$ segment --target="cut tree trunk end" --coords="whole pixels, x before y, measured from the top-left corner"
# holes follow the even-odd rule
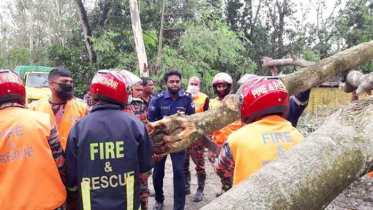
[[[328,119],[323,126],[281,157],[255,173],[249,178],[227,192],[203,208],[203,210],[232,209],[323,209],[348,186],[355,180],[366,174],[372,168],[373,160],[373,138],[371,134],[373,127],[373,99],[367,100],[359,100],[341,108]]]
[[[368,74],[364,74],[358,71],[354,70],[352,70],[347,74],[345,83],[344,88],[345,92],[350,92],[355,91],[357,95],[364,93],[366,93],[370,95],[373,88],[373,73]]]
[[[231,94],[226,97],[223,102],[224,105],[212,110],[190,116],[178,113],[178,114],[163,118],[162,120],[150,123],[147,124],[147,129],[151,137],[154,148],[154,153],[162,156],[182,150],[181,148],[186,148],[196,140],[215,131],[217,127],[222,128],[240,118],[237,99],[236,95]],[[216,120],[217,117],[220,120]]]

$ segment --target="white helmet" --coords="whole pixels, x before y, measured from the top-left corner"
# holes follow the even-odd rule
[[[213,77],[212,84],[212,85],[225,82],[229,84],[232,84],[233,81],[231,76],[229,74],[222,72],[217,74]]]
[[[230,75],[226,73],[222,72],[217,74],[213,77],[213,79],[212,84],[214,92],[220,99],[222,99],[227,95],[230,93],[232,87],[232,83],[233,81]],[[219,90],[219,92],[217,87],[219,83],[227,83],[227,88],[223,89],[225,90]]]

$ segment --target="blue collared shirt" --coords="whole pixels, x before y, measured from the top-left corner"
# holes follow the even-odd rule
[[[309,97],[310,95],[311,89],[306,91],[295,95],[290,97],[289,107],[289,111],[287,117],[286,115],[286,120],[288,120],[294,126],[292,127],[296,127],[299,119],[303,112],[306,108],[308,104]]]
[[[148,120],[152,122],[159,120],[163,118],[163,116],[169,116],[179,112],[185,113],[186,115],[190,115],[195,114],[195,108],[191,94],[186,92],[180,91],[178,92],[178,96],[174,101],[170,96],[169,90],[165,90],[160,93],[155,95],[156,96],[151,99],[148,109]]]

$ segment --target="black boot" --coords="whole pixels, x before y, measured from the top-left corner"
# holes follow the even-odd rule
[[[156,201],[155,205],[153,206],[153,210],[162,210],[164,206],[164,204],[165,203],[161,202]]]
[[[185,174],[185,194],[188,195],[191,193],[190,189],[191,177],[191,173],[189,170],[187,174]]]
[[[205,185],[206,175],[204,174],[200,174],[197,176],[198,182],[198,187],[195,195],[193,199],[194,202],[198,202],[202,201],[204,197],[204,193],[203,193]]]

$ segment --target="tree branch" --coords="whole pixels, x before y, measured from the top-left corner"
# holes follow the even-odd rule
[[[166,4],[166,0],[163,0],[162,3],[162,8],[161,21],[160,25],[158,45],[157,60],[155,67],[155,68],[157,72],[160,68],[161,62],[162,51],[163,35],[163,31],[164,17]]]
[[[87,14],[84,6],[82,0],[75,0],[75,2],[78,8],[78,12],[81,25],[83,30],[84,38],[86,46],[89,56],[90,62],[91,64],[95,64],[97,60],[97,58],[96,54],[93,49],[93,44],[89,38],[93,35],[92,34],[91,29],[89,24]]]
[[[344,73],[348,70],[366,63],[373,60],[373,41],[363,43],[322,60],[318,63],[312,66],[307,67],[300,70],[292,74],[287,75],[283,77],[284,82],[290,94],[292,95],[303,92],[322,83],[326,81],[333,76]]]
[[[216,130],[218,130],[240,118],[238,100],[237,95],[229,95],[225,100],[223,106],[206,112],[189,116],[185,116],[175,115],[153,123],[148,124],[149,131],[155,148],[155,153],[165,155],[174,152],[180,151],[186,148],[197,139]],[[292,74],[281,76],[287,89],[291,95],[303,92],[326,81],[332,76],[346,72],[348,70],[368,62],[373,59],[373,40],[359,45],[322,60],[317,64],[304,68]]]
[[[307,60],[301,60],[293,58],[283,59],[275,59],[275,60],[269,57],[264,57],[262,60],[263,62],[262,66],[265,68],[271,68],[279,66],[292,66],[307,67],[316,64],[315,62],[305,61]]]

